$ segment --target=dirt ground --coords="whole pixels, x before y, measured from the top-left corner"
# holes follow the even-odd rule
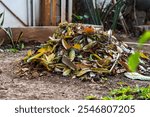
[[[25,74],[22,76],[18,75],[20,67],[18,67],[21,59],[25,56],[27,50],[23,50],[15,54],[10,52],[0,52],[0,99],[26,99],[37,100],[41,99],[41,100],[45,99],[49,99],[54,100],[52,99],[61,100],[63,99],[68,100],[77,99],[77,100],[81,99],[85,99],[85,97],[91,95],[96,96],[100,98],[105,95],[107,95],[110,90],[116,88],[118,88],[122,86],[135,86],[137,85],[142,86],[146,86],[150,85],[150,81],[138,81],[127,79],[124,75],[110,76],[101,80],[100,81],[96,83],[88,81],[82,81],[78,79],[73,79],[65,77],[61,77],[61,75],[57,75],[53,73],[49,73],[45,71],[42,70],[42,72],[32,71],[32,74]],[[24,70],[22,71],[31,70],[27,68],[26,68],[21,70]],[[147,46],[144,50],[149,50]]]

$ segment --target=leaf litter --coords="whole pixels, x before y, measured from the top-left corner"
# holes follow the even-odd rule
[[[64,76],[70,76],[73,78],[87,79],[94,80],[92,79],[97,80],[105,76],[110,75],[114,75],[126,72],[130,72],[130,68],[128,66],[128,58],[133,52],[134,54],[134,49],[130,47],[126,44],[124,42],[120,41],[115,37],[112,34],[111,30],[110,30],[106,32],[96,28],[90,25],[89,26],[81,24],[75,23],[70,23],[64,22],[66,23],[61,23],[58,28],[53,35],[54,36],[50,36],[48,41],[44,44],[42,44],[38,50],[29,50],[26,57],[24,58],[24,62],[28,64],[32,63],[32,65],[40,66],[41,68],[41,65],[45,67],[49,72],[60,73]],[[137,71],[140,73],[144,75],[149,75],[150,73],[150,55],[146,53],[142,52],[140,52],[140,63]]]

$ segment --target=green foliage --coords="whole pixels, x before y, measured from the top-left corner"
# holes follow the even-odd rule
[[[149,100],[150,98],[150,86],[148,87],[139,87],[137,86],[133,88],[129,87],[122,87],[119,89],[115,89],[110,92],[109,95],[102,98],[104,100]]]
[[[95,5],[95,7],[95,8],[92,0],[85,0],[85,3],[87,7],[89,12],[89,16],[90,16],[90,18],[92,19],[92,23],[96,25],[101,25],[102,24],[101,18],[100,18],[100,12],[98,11],[97,4]],[[95,7],[96,7],[96,8]]]
[[[142,48],[143,44],[144,44],[148,41],[150,40],[150,31],[145,32],[143,35],[140,36],[138,43],[139,41],[138,46],[138,51],[136,51],[136,52],[130,55],[128,59],[128,65],[131,72],[136,72],[137,68],[139,64],[140,57],[140,53],[139,50]]]
[[[84,4],[87,9],[86,14],[84,11],[83,15],[79,14],[81,15],[73,14],[73,20],[74,22],[87,23],[97,25],[103,25],[105,27],[110,28],[108,29],[112,28],[114,30],[116,27],[118,19],[119,19],[119,15],[122,10],[124,6],[125,5],[123,0],[117,0],[117,2],[115,4],[111,2],[107,5],[106,4],[106,0],[105,0],[100,4],[96,4],[98,3],[97,0],[95,0],[95,5],[92,0],[84,0]]]
[[[118,0],[115,6],[115,9],[113,10],[115,10],[113,18],[113,23],[111,27],[112,30],[115,30],[119,16],[120,13],[124,4],[123,0]]]
[[[136,71],[140,61],[139,60],[140,56],[139,52],[135,52],[135,53],[130,56],[129,56],[128,60],[128,64],[129,68],[132,72],[135,72]]]
[[[12,31],[10,27],[6,28],[3,27],[4,19],[4,12],[0,13],[0,29],[2,29],[6,34],[8,38],[11,42],[12,47],[10,49],[6,49],[12,52],[18,52],[18,50],[22,50],[24,47],[24,43],[21,42],[21,39],[23,35],[23,32],[21,32],[16,40],[14,39]],[[1,46],[3,44],[4,40],[5,39],[1,39],[0,44]]]
[[[143,46],[143,44],[144,44],[148,41],[150,40],[150,31],[145,32],[142,36],[140,36],[138,43],[139,43],[138,47],[139,45],[139,48]]]
[[[82,15],[84,16],[73,14],[72,18],[73,16],[73,22],[77,23],[81,22],[79,23],[84,23],[88,21],[89,20],[89,16],[87,15]]]

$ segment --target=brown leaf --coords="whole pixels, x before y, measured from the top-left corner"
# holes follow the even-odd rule
[[[71,61],[68,57],[64,56],[62,58],[62,62],[71,69],[74,70],[76,69],[76,67]]]

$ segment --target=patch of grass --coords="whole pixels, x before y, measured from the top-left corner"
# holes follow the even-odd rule
[[[110,92],[108,96],[103,97],[102,100],[150,100],[150,86],[146,87],[141,87],[135,86],[137,87],[132,88],[128,86],[129,87],[122,87],[119,89],[115,89]]]

